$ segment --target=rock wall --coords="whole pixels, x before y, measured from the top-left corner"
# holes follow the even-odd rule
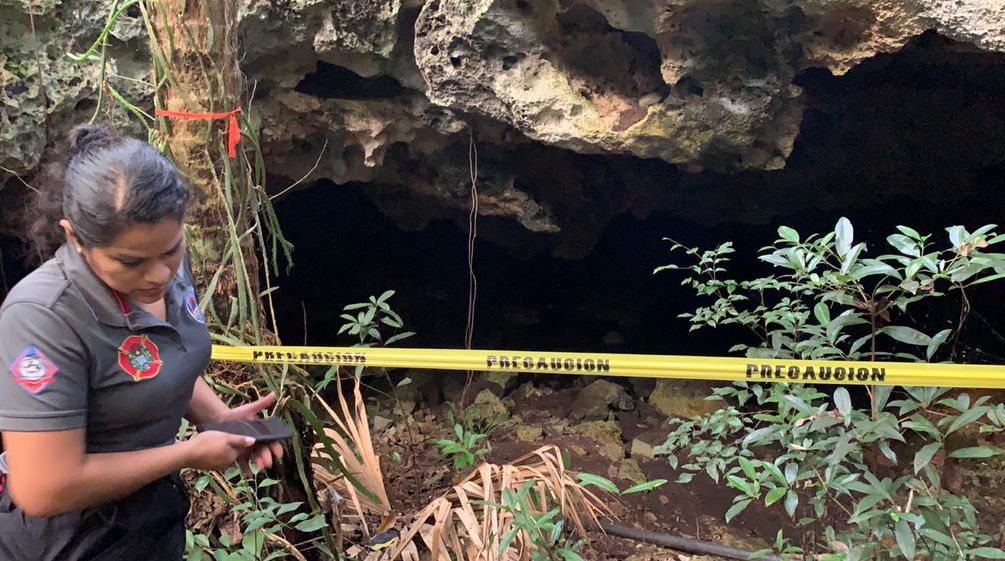
[[[468,205],[470,143],[477,144],[482,215],[504,218],[517,227],[495,235],[515,246],[543,234],[560,240],[551,250],[565,257],[582,257],[603,225],[618,213],[722,194],[701,191],[709,174],[784,169],[805,118],[808,103],[798,78],[810,68],[841,75],[867,59],[896,50],[929,29],[955,41],[959,51],[1005,51],[1005,4],[998,0],[451,0],[245,0],[241,10],[242,67],[255,87],[253,104],[261,121],[263,149],[277,191],[306,175],[305,187],[321,180],[367,183],[370,196],[404,228],[422,228],[432,217],[462,218]],[[0,0],[0,166],[29,177],[45,147],[74,123],[91,118],[96,107],[103,66],[97,60],[75,63],[65,53],[81,53],[97,38],[113,0]],[[148,48],[140,14],[130,10],[111,32],[104,74],[107,82],[142,108],[149,107]],[[141,135],[143,128],[106,94],[98,118]],[[612,165],[583,169],[569,153],[605,156]],[[646,170],[679,187],[669,200]],[[604,193],[598,188],[609,174],[620,190]],[[0,171],[0,183],[17,184],[10,174]]]

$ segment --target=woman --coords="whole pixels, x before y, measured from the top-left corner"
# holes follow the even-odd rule
[[[13,288],[0,308],[0,422],[6,459],[6,483],[0,497],[0,561],[149,559],[177,561],[183,558],[188,500],[178,472],[184,468],[224,470],[239,459],[267,469],[282,453],[280,446],[256,446],[252,438],[210,431],[178,443],[176,437],[183,417],[195,424],[253,418],[276,401],[273,394],[243,407],[230,410],[201,377],[211,355],[211,341],[196,299],[194,283],[186,255],[183,221],[191,193],[172,165],[150,145],[135,139],[115,137],[98,128],[84,126],[71,132],[70,152],[40,193],[38,215],[31,232],[41,252],[51,251],[53,239],[61,243],[54,256]]]

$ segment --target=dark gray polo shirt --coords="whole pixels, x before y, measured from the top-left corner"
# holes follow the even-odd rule
[[[49,260],[15,286],[0,308],[0,398],[0,431],[52,431],[85,428],[88,453],[131,451],[168,444],[174,440],[189,403],[197,377],[202,374],[210,361],[211,343],[203,316],[198,307],[192,276],[186,260],[166,293],[167,321],[162,321],[112,291],[93,273],[82,255],[67,243]]]

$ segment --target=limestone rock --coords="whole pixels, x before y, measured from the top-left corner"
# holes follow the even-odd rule
[[[481,391],[476,397],[473,403],[466,409],[466,413],[468,421],[475,424],[482,423],[492,423],[500,419],[508,416],[508,412],[506,408],[499,397],[489,390],[486,389]]]
[[[582,3],[547,1],[513,3],[507,0],[442,0],[425,4],[416,25],[415,60],[430,86],[428,97],[437,104],[490,117],[511,124],[533,139],[586,153],[628,154],[718,170],[779,169],[791,150],[803,110],[799,88],[790,84],[798,71],[821,65],[841,74],[863,59],[898,48],[930,27],[989,49],[1002,49],[1004,10],[996,0],[977,0],[964,3],[948,0],[817,0],[734,2],[706,2],[699,0],[593,0]]]
[[[639,438],[635,438],[632,442],[630,453],[633,457],[637,457],[647,459],[651,459],[655,458],[654,447],[646,442]]]
[[[523,442],[534,442],[541,443],[543,436],[543,429],[539,426],[521,425],[516,428],[516,439]]]
[[[597,446],[596,452],[605,457],[613,461],[623,458],[624,454],[621,428],[615,421],[589,421],[573,426],[572,430],[583,436],[596,442]]]
[[[514,372],[498,371],[489,371],[481,374],[480,376],[482,380],[492,385],[493,389],[498,388],[496,393],[501,396],[506,394],[516,385],[518,374]]]
[[[622,461],[621,465],[618,472],[618,478],[624,480],[632,482],[634,484],[639,484],[645,482],[647,479],[636,460],[630,458]]]
[[[572,405],[571,414],[574,420],[601,420],[607,418],[610,410],[632,410],[635,404],[622,386],[603,380],[596,380],[580,391]]]
[[[709,401],[704,398],[712,394],[711,385],[705,382],[692,381],[660,380],[649,397],[650,404],[661,414],[670,417],[689,418],[714,412],[720,408],[722,402]]]

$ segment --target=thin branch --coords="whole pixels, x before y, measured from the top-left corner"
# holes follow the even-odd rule
[[[326,150],[328,143],[328,139],[326,138],[323,148],[314,165],[309,172],[294,183],[279,193],[270,197],[269,200],[271,201],[284,195],[305,181],[319,166],[321,160]]]
[[[1,165],[0,166],[0,171],[3,171],[17,178],[23,185],[37,194],[40,192],[36,189],[27,182],[16,172]]]

